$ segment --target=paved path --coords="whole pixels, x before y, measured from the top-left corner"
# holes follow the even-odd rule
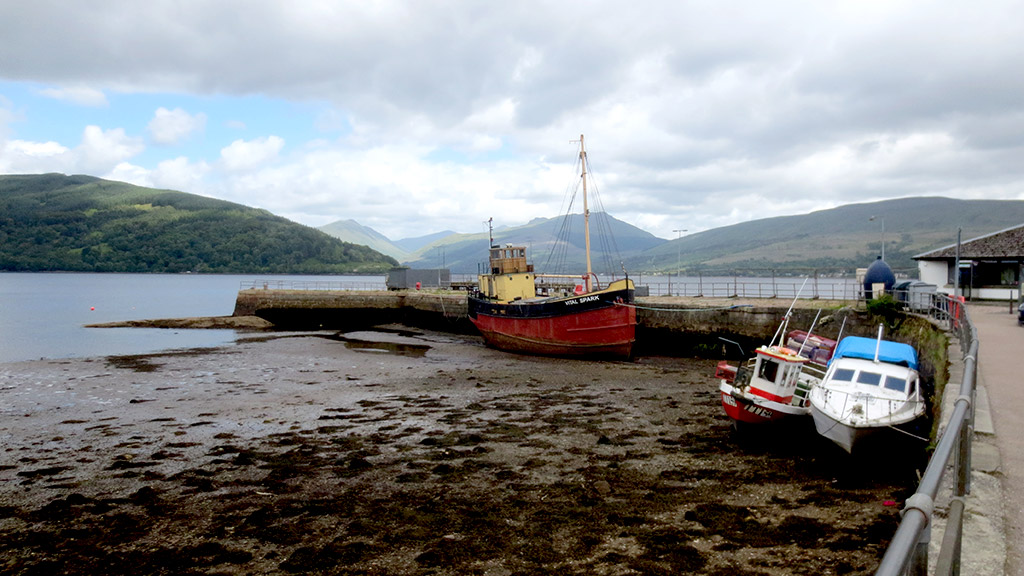
[[[968,313],[979,332],[978,382],[987,391],[996,446],[999,450],[1003,501],[1002,512],[1005,518],[1006,556],[1005,574],[1024,575],[1024,377],[1024,328],[1017,325],[1016,314],[1010,314],[1009,304],[995,305],[983,305],[971,304]]]

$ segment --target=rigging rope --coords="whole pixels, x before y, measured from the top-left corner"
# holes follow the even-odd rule
[[[596,177],[591,178],[594,203],[597,212],[591,211],[598,228],[598,235],[602,250],[603,263],[607,274],[615,277],[616,269],[612,256],[621,261],[621,256],[612,230],[611,219],[604,207],[601,199]],[[592,175],[597,174],[588,158],[588,173]]]
[[[727,310],[741,308],[754,307],[750,304],[740,304],[728,306],[705,308],[686,309],[684,308],[661,308],[622,303],[615,302],[616,305],[638,309],[654,311],[679,312],[690,312],[713,311]]]
[[[905,430],[899,428],[893,425],[889,425],[888,428],[907,435],[915,439],[925,442],[929,442],[931,441],[927,438],[922,437]]]
[[[568,184],[562,201],[563,217],[543,268],[554,273],[568,273],[569,264],[568,260],[569,250],[572,246],[573,218],[572,210],[582,184],[582,156],[577,153],[575,157],[572,180]],[[598,251],[599,262],[595,263],[595,273],[603,266],[605,274],[614,278],[619,276],[614,261],[622,259],[613,234],[610,219],[601,201],[592,165],[588,157],[586,165],[591,191],[588,197],[593,199],[594,209],[590,209],[591,221],[597,232],[592,237],[596,236],[600,246],[599,250],[592,250],[592,254]]]

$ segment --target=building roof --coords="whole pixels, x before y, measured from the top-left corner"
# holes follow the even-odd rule
[[[960,247],[960,259],[998,259],[1002,258],[1017,259],[1024,259],[1024,224],[1016,226],[961,242]],[[941,260],[956,258],[956,243],[912,257],[916,260]]]

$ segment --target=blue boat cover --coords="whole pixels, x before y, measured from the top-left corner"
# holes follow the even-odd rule
[[[875,358],[876,346],[878,346],[878,357],[881,362],[904,365],[917,371],[918,365],[918,359],[916,351],[913,347],[907,344],[883,340],[879,341],[875,339],[853,336],[847,336],[837,346],[830,363],[837,358],[855,358],[872,360]]]

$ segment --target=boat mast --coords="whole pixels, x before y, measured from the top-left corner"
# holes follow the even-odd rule
[[[592,272],[591,261],[591,245],[589,223],[589,212],[587,194],[586,169],[586,154],[584,144],[584,138],[581,133],[580,142],[580,155],[582,174],[583,207],[584,215],[585,250],[586,256],[586,272],[585,285],[587,293],[591,291],[591,276]]]

